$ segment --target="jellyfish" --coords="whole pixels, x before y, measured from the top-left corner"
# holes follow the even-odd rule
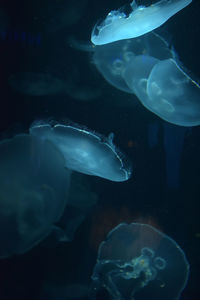
[[[109,293],[112,299],[124,300],[129,299],[145,299],[149,298],[157,300],[157,299],[174,300],[178,299],[181,293],[186,286],[189,274],[189,264],[182,249],[173,239],[149,225],[137,223],[126,224],[122,223],[116,227],[107,235],[107,239],[100,244],[98,252],[97,262],[94,268],[92,276],[93,283],[91,287],[90,299],[95,299],[99,290],[106,289]]]
[[[140,71],[141,66],[134,67],[132,60],[137,56],[142,55],[141,63],[144,65],[143,68],[148,64],[151,58],[156,61],[175,57],[175,53],[169,46],[166,40],[159,35],[152,32],[148,34],[135,39],[123,40],[113,43],[101,46],[97,46],[93,48],[93,55],[92,60],[98,70],[108,82],[116,88],[124,92],[130,93],[134,93],[133,88],[127,84],[126,78],[124,78],[124,74],[128,67],[128,70],[136,70],[132,72],[136,73]]]
[[[54,145],[46,140],[41,143],[29,135],[22,134],[16,136],[11,139],[7,139],[0,142],[0,240],[0,256],[1,258],[24,253],[32,248],[49,235],[55,226],[54,225],[60,218],[67,202],[67,196],[70,180],[70,171],[64,168],[64,158]]]
[[[179,11],[181,10],[192,2],[192,0],[173,0],[175,1],[162,0],[158,2],[147,7],[143,6],[138,6],[134,0],[130,4],[131,12],[127,15],[121,10],[123,9],[115,10],[110,12],[102,23],[95,25],[91,35],[91,40],[93,44],[97,45],[101,45],[110,43],[125,39],[134,38],[145,34],[159,27],[167,21],[171,17]]]
[[[179,66],[175,60],[170,58],[165,60],[161,61],[154,65],[146,83],[146,97],[140,99],[143,105],[163,119],[171,123],[183,126],[196,126],[200,124],[200,104],[199,100],[200,94],[200,86],[186,74],[183,69]]]
[[[9,77],[8,82],[10,86],[18,92],[19,92],[26,95],[35,96],[43,96],[52,94],[63,93],[65,90],[65,82],[64,82],[60,79],[52,75],[47,73],[25,72],[19,72],[14,74],[13,74]]]
[[[8,80],[8,84],[16,91],[22,94],[33,96],[39,96],[56,95],[54,94],[61,95],[67,95],[76,100],[81,101],[89,101],[98,98],[101,94],[101,90],[98,88],[91,85],[87,85],[83,84],[81,86],[77,78],[63,80],[57,77],[47,73],[27,72],[18,72],[11,75]]]
[[[113,143],[113,134],[111,133],[108,138],[106,138],[94,132],[88,130],[77,125],[72,126],[59,124],[52,126],[48,123],[44,124],[33,125],[30,129],[30,134],[42,140],[49,140],[60,150],[65,158],[65,167],[71,170],[79,172],[84,174],[97,176],[114,181],[127,181],[131,175],[131,165],[125,157],[115,146]]]

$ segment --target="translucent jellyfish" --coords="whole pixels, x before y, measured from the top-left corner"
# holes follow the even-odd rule
[[[140,98],[140,99],[144,106],[145,106],[163,119],[174,124],[185,126],[194,126],[200,124],[200,103],[199,99],[200,95],[200,86],[187,75],[178,65],[173,59],[167,59],[160,62],[154,65],[151,72],[146,85],[146,90],[148,97]]]
[[[50,74],[46,73],[23,72],[18,72],[18,73],[11,75],[8,82],[10,86],[20,93],[32,96],[41,96],[63,92],[65,89],[65,84],[61,79],[57,78]]]
[[[134,63],[131,63],[135,56],[142,55],[141,63],[146,67],[149,62],[148,56],[154,57],[151,59],[160,60],[171,58],[175,56],[174,52],[169,47],[168,43],[160,36],[152,32],[139,38],[124,40],[117,42],[101,46],[97,46],[93,48],[94,53],[93,56],[93,62],[98,70],[109,83],[118,89],[130,93],[134,93],[132,86],[130,88],[125,79],[123,75],[129,66],[129,70],[135,70],[134,73],[140,71],[141,66],[134,67]]]
[[[146,90],[147,81],[151,72],[153,67],[160,61],[156,58],[152,56],[146,55],[139,55],[137,56],[136,56],[132,59],[131,60],[127,66],[126,69],[123,74],[123,77],[125,80],[130,89],[136,94],[140,101],[144,104],[145,99],[146,101],[148,100],[148,96]]]
[[[31,135],[39,137],[42,140],[49,140],[61,151],[65,158],[65,165],[68,169],[89,175],[93,175],[114,181],[124,181],[130,178],[131,172],[131,168],[129,163],[113,143],[113,134],[110,134],[108,138],[106,138],[98,134],[76,125],[73,126],[57,124],[53,126],[46,124],[41,124],[37,125],[33,125],[30,129]]]
[[[64,158],[54,145],[47,141],[43,141],[43,143],[38,142],[29,135],[18,135],[11,139],[1,141],[0,146],[0,244],[0,258],[5,257],[26,252],[50,234],[53,228],[53,223],[57,222],[63,213],[67,200],[67,194],[69,186],[70,172],[64,168]]]
[[[96,25],[92,31],[91,40],[93,44],[97,45],[101,45],[125,39],[134,38],[145,34],[159,27],[175,14],[181,10],[192,2],[192,0],[173,0],[175,1],[162,0],[158,2],[147,7],[143,6],[138,6],[134,0],[130,3],[131,11],[127,16],[121,9],[115,10],[110,12],[102,23]]]
[[[92,276],[93,284],[91,288],[91,293],[90,298],[95,299],[99,289],[106,289],[110,294],[112,299],[124,300],[129,299],[137,299],[137,300],[150,298],[156,300],[164,299],[167,300],[173,300],[178,299],[182,291],[186,286],[189,274],[189,265],[182,249],[178,246],[176,242],[150,225],[135,223],[128,224],[122,223],[117,226],[108,234],[107,239],[100,244],[99,248],[97,261]]]

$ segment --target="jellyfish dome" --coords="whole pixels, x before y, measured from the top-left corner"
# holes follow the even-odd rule
[[[154,66],[148,79],[147,86],[148,101],[142,103],[147,105],[151,111],[157,114],[162,118],[170,122],[178,125],[187,126],[194,126],[200,124],[200,86],[187,75],[178,65],[173,59],[168,59],[160,62]]]
[[[0,240],[0,257],[7,257],[16,254],[22,254],[30,249],[50,234],[53,228],[53,223],[57,222],[63,213],[67,200],[67,193],[69,186],[70,176],[70,172],[63,168],[64,162],[64,158],[54,145],[47,141],[39,143],[29,135],[18,135],[11,139],[4,140],[0,142]]]
[[[123,76],[127,84],[134,92],[145,107],[163,119],[173,124],[184,126],[196,126],[200,124],[200,104],[199,100],[200,94],[200,86],[186,74],[173,58],[169,58],[161,61],[149,56],[143,56],[139,55],[132,59],[123,74]]]
[[[162,60],[172,58],[175,56],[174,50],[170,49],[169,45],[166,40],[159,35],[153,32],[150,33],[145,35],[138,38],[133,39],[123,40],[117,42],[95,47],[93,49],[93,55],[92,60],[98,70],[108,82],[116,88],[124,92],[130,93],[134,93],[132,86],[129,85],[124,77],[124,73],[126,72],[127,68],[130,70],[134,64],[132,62],[134,58],[140,55],[143,55],[141,62],[144,66],[143,69],[148,63],[148,56],[152,57],[156,60]],[[134,68],[135,72],[140,72],[141,66],[137,66],[137,68]]]
[[[150,225],[135,223],[128,224],[122,223],[117,226],[108,234],[107,239],[100,244],[99,248],[97,261],[92,276],[93,284],[91,290],[91,299],[96,299],[96,295],[99,289],[103,288],[107,290],[113,299],[135,299],[137,300],[150,298],[156,300],[164,299],[165,300],[174,300],[179,299],[181,293],[187,283],[189,272],[189,265],[183,251],[174,240],[159,231]]]
[[[166,0],[162,0],[158,2],[147,7],[143,6],[137,6],[135,0],[133,0],[130,4],[131,11],[129,15],[123,12],[122,13],[122,8],[118,10],[111,11],[102,23],[96,25],[93,30],[91,36],[91,40],[93,44],[97,45],[101,45],[110,43],[125,39],[135,38],[139,36],[143,35],[159,27],[167,21],[171,17],[179,11],[181,10],[192,2],[192,0],[176,0],[170,1]]]
[[[107,179],[114,181],[124,181],[130,178],[131,172],[131,166],[123,154],[117,149],[113,143],[113,134],[110,134],[108,138],[106,138],[88,130],[84,129],[79,126],[72,126],[57,124],[53,126],[46,124],[42,124],[40,125],[35,125],[30,128],[30,134],[39,138],[42,140],[49,140],[61,151],[65,159],[65,167],[71,170],[90,175],[98,176]]]

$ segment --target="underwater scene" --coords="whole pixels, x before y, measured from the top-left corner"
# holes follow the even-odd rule
[[[179,300],[200,300],[200,94],[200,0],[194,0],[41,0],[1,0],[0,5],[0,94],[1,98],[0,121],[0,300]]]

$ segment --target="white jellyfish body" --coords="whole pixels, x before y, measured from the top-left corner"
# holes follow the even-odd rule
[[[47,141],[39,143],[29,135],[19,135],[11,139],[1,141],[0,146],[0,243],[0,257],[8,257],[15,254],[20,254],[26,252],[50,234],[53,228],[53,223],[59,220],[67,202],[67,194],[69,186],[70,176],[70,171],[63,169],[64,159],[61,153],[57,150],[55,146]]]
[[[200,124],[200,86],[187,75],[177,64],[174,59],[168,59],[159,62],[153,67],[147,82],[146,90],[148,98],[144,99],[141,99],[143,105],[163,119],[174,124],[185,126],[195,126]]]
[[[130,70],[130,64],[133,66],[132,60],[139,55],[143,55],[141,62],[144,65],[143,70],[149,62],[148,56],[150,56],[154,59],[160,60],[174,57],[174,52],[170,49],[168,44],[162,37],[157,34],[152,32],[139,38],[131,39],[127,40],[123,40],[113,43],[101,46],[97,46],[93,48],[94,53],[93,56],[93,62],[98,70],[108,82],[116,88],[128,93],[134,93],[133,89],[129,86],[124,78],[124,71],[125,73],[128,67]],[[139,64],[139,68],[134,68],[134,73],[140,72],[141,67]]]
[[[65,158],[65,165],[68,169],[89,175],[94,175],[114,181],[125,181],[130,177],[131,173],[130,163],[129,165],[126,160],[116,148],[112,141],[113,135],[111,134],[108,139],[99,135],[77,126],[70,126],[57,124],[52,127],[48,124],[34,125],[30,130],[31,135],[36,136],[42,139],[51,141],[61,151]]]
[[[101,45],[125,39],[134,38],[145,34],[159,27],[164,23],[171,17],[179,11],[188,5],[193,1],[191,0],[162,0],[158,2],[147,7],[141,6],[137,6],[135,0],[133,0],[130,4],[132,11],[128,16],[125,13],[121,12],[121,9],[110,12],[102,23],[95,26],[92,32],[91,39],[92,43],[96,45]]]
[[[183,251],[175,241],[168,236],[162,233],[150,225],[137,223],[126,224],[122,223],[109,232],[105,241],[100,244],[98,251],[97,263],[94,268],[92,276],[93,284],[91,290],[90,299],[95,300],[100,289],[106,289],[110,295],[112,299],[126,300],[137,299],[146,299],[150,295],[152,299],[157,300],[161,299],[168,300],[174,300],[178,299],[182,291],[186,286],[189,274],[189,264]]]

